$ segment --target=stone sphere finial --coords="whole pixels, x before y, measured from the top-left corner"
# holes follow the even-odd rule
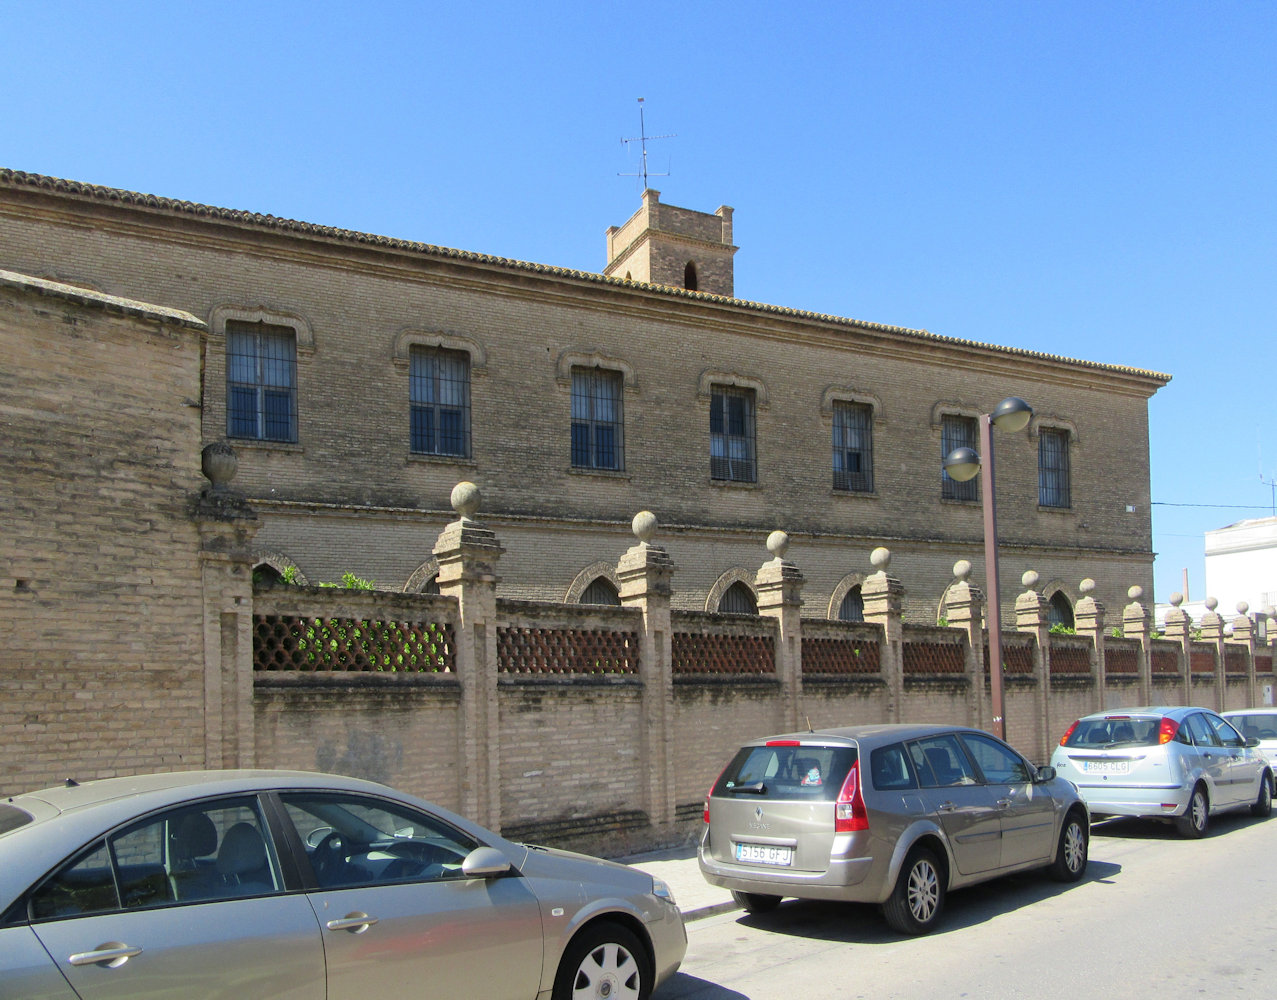
[[[1134,585],[1128,588],[1127,595],[1130,601],[1135,602],[1140,601],[1144,595],[1144,591],[1141,585]]]
[[[766,547],[773,556],[778,559],[783,559],[790,545],[790,539],[787,533],[782,530],[775,530],[768,535],[766,542]]]
[[[1028,570],[1022,576],[1021,581],[1026,590],[1032,590],[1036,588],[1040,581],[1040,574],[1033,570]]]
[[[1236,609],[1239,614],[1244,616],[1247,615],[1250,609],[1249,603],[1243,600],[1238,602],[1236,606]]]
[[[1179,592],[1173,592],[1169,598],[1169,603],[1174,607],[1178,608],[1184,602],[1184,595]]]
[[[954,577],[963,582],[968,581],[972,571],[972,566],[969,560],[962,559],[955,562],[952,570]]]
[[[1096,584],[1094,580],[1090,578],[1086,578],[1081,581],[1079,585],[1079,591],[1083,594],[1089,596],[1096,590]]]
[[[870,561],[873,566],[880,571],[885,572],[890,564],[891,558],[891,554],[889,549],[885,547],[877,547],[870,553]]]
[[[238,465],[237,456],[233,447],[225,439],[205,445],[201,452],[201,467],[203,475],[210,481],[213,491],[220,493],[226,491],[230,482],[236,474]]]
[[[1265,616],[1269,618],[1277,618],[1277,607],[1268,604],[1264,611]]]
[[[1204,602],[1206,609],[1213,613],[1218,606],[1218,599],[1212,596],[1208,596]]]
[[[657,518],[651,511],[644,510],[637,513],[632,520],[632,533],[643,543],[649,543],[654,536],[658,525]]]
[[[468,481],[462,481],[453,488],[450,499],[451,504],[462,520],[469,520],[478,509],[482,495],[477,485]]]

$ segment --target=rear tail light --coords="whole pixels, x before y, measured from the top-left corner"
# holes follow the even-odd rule
[[[710,798],[714,789],[721,779],[727,768],[724,769],[711,785],[710,789],[707,792],[704,800],[703,821],[707,826],[710,822]]]
[[[1163,717],[1160,723],[1158,740],[1159,744],[1165,744],[1172,741],[1178,733],[1179,725],[1174,719]]]
[[[851,832],[868,829],[868,818],[861,790],[859,761],[857,759],[852,765],[844,782],[835,805],[835,832]]]
[[[1079,720],[1071,724],[1059,741],[1061,746],[1067,745],[1069,739],[1075,730]]]

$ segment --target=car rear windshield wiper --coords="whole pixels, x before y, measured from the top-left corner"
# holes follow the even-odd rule
[[[734,793],[744,792],[745,793],[763,795],[767,794],[767,786],[761,781],[753,783],[733,786],[730,790]]]

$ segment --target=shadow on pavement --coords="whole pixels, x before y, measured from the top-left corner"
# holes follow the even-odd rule
[[[1110,817],[1092,823],[1092,836],[1120,839],[1171,840],[1189,839],[1181,836],[1172,822],[1158,819],[1122,817]],[[1216,836],[1224,836],[1235,830],[1270,821],[1267,817],[1255,817],[1244,811],[1236,811],[1211,816],[1203,840]]]
[[[936,937],[983,923],[1002,915],[1069,891],[1089,882],[1108,883],[1121,871],[1121,865],[1091,860],[1084,879],[1072,884],[1057,883],[1035,872],[1008,876],[948,894],[937,927],[927,937]],[[841,943],[880,944],[896,943],[908,937],[891,930],[885,923],[876,905],[804,900],[787,900],[774,910],[765,914],[743,915],[736,921],[740,925],[776,933]]]
[[[674,975],[655,992],[655,1000],[751,1000],[747,995],[700,978],[679,972]]]

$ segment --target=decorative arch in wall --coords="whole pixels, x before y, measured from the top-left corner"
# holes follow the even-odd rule
[[[470,358],[471,375],[486,373],[487,359],[485,350],[477,341],[461,335],[438,330],[405,329],[399,332],[394,339],[392,357],[393,365],[406,369],[410,363],[411,348],[415,346],[443,349],[467,353]]]
[[[430,557],[412,572],[403,586],[403,593],[438,593],[437,577],[439,570],[439,565],[436,558]]]
[[[227,322],[262,323],[271,325],[289,327],[294,331],[298,355],[314,353],[315,341],[313,330],[309,322],[299,315],[272,310],[264,306],[245,307],[237,305],[225,304],[216,306],[210,311],[209,326],[210,334],[225,341]]]
[[[821,416],[832,420],[835,402],[846,403],[857,403],[870,407],[874,422],[883,423],[881,399],[875,394],[863,391],[849,385],[830,385],[825,388],[822,394],[820,408]]]
[[[835,587],[831,595],[827,610],[827,619],[832,620],[849,620],[841,618],[841,611],[845,600],[854,592],[859,593],[866,577],[864,573],[852,573],[843,577]],[[863,601],[861,607],[863,613]]]
[[[620,605],[619,596],[620,582],[615,570],[615,566],[605,562],[597,562],[584,568],[578,573],[569,586],[564,598],[564,603],[571,604],[583,603],[582,599],[591,586],[601,579],[606,581],[617,593],[617,605]]]
[[[281,580],[289,569],[295,573],[295,582],[300,585],[309,586],[310,582],[306,576],[292,559],[282,552],[258,550],[254,552],[253,570],[257,571],[261,567],[268,567]]]
[[[1049,625],[1060,624],[1069,628],[1075,627],[1074,608],[1074,603],[1063,589],[1048,589],[1043,592],[1048,595],[1047,599],[1046,614]]]
[[[684,269],[683,286],[686,290],[697,291],[699,286],[697,269],[694,261],[689,260],[686,264]]]
[[[556,361],[556,380],[563,388],[570,388],[572,380],[572,368],[577,367],[606,369],[620,372],[622,376],[622,385],[626,391],[637,390],[637,384],[633,369],[629,363],[617,358],[605,355],[600,351],[591,349],[581,350],[568,349],[560,353]]]
[[[755,573],[742,567],[727,569],[710,588],[705,605],[705,610],[709,612],[718,612],[721,603],[727,591],[735,584],[741,584],[747,589],[752,597],[755,609],[757,605],[757,593],[754,588]]]

